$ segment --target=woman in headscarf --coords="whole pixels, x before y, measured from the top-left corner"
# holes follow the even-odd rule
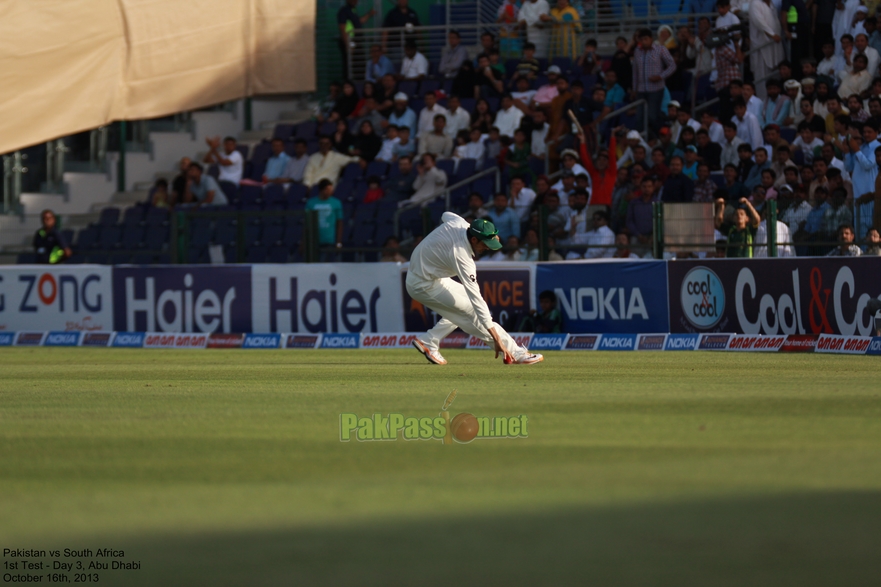
[[[451,90],[451,95],[459,96],[461,98],[476,98],[478,94],[476,72],[472,60],[466,59],[462,64],[458,73],[454,79]]]
[[[360,124],[358,136],[354,138],[351,154],[356,155],[368,162],[372,162],[379,152],[382,147],[382,140],[374,131],[374,127],[370,121],[365,120]]]
[[[678,48],[678,42],[676,36],[674,35],[672,27],[665,25],[661,25],[657,32],[657,43],[665,47],[672,53]]]
[[[577,56],[579,51],[578,44],[578,36],[581,31],[581,26],[579,14],[570,4],[569,0],[557,0],[556,5],[550,13],[553,23],[552,35],[549,50],[549,58],[560,57],[567,57],[574,60]]]
[[[354,138],[349,130],[348,120],[341,119],[336,122],[336,130],[331,137],[334,150],[345,155],[351,155],[351,151],[354,147]]]
[[[353,82],[347,80],[343,83],[342,92],[337,100],[332,112],[328,120],[333,121],[341,119],[345,119],[353,115],[358,105],[360,99]]]

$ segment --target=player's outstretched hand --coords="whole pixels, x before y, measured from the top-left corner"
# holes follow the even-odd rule
[[[495,358],[498,358],[501,353],[505,363],[509,364],[513,363],[513,356],[504,349],[501,344],[499,337],[494,328],[490,328],[489,332],[492,337],[494,341]]]

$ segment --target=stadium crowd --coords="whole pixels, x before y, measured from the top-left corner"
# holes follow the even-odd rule
[[[876,30],[875,5],[820,0],[808,7],[800,0],[754,0],[747,10],[738,2],[688,2],[689,13],[717,12],[714,19],[701,15],[675,30],[667,25],[617,38],[614,54],[602,56],[592,38],[579,47],[579,13],[564,0],[551,9],[545,0],[506,1],[499,9],[499,34],[483,33],[477,54],[462,45],[459,32],[451,30],[438,63],[429,62],[414,38],[408,38],[399,64],[390,59],[383,42],[370,46],[366,65],[348,65],[358,79],[333,83],[311,122],[278,130],[269,145],[258,145],[247,162],[234,139],[209,139],[204,165],[186,160],[171,186],[156,186],[153,205],[231,205],[248,190],[296,193],[307,209],[318,209],[322,246],[357,245],[358,208],[370,205],[382,210],[442,206],[452,185],[451,205],[467,218],[486,217],[495,223],[506,247],[490,260],[538,260],[538,234],[548,234],[551,259],[652,256],[653,203],[703,202],[711,205],[718,256],[766,256],[768,202],[776,201],[779,256],[881,254],[881,186],[877,182],[881,150],[878,134],[881,123],[881,31]],[[357,14],[357,0],[348,0],[338,15],[342,51],[350,57],[350,42],[367,19]],[[384,19],[388,28],[419,25],[417,16],[401,1]],[[371,235],[388,246],[388,260],[401,258],[395,236],[377,231]],[[478,172],[495,167],[501,169],[501,190],[491,181],[467,180]],[[540,227],[542,205],[547,207],[546,226]],[[718,95],[718,104],[702,105]]]

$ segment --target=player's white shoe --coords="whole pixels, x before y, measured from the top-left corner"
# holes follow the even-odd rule
[[[412,344],[419,352],[423,354],[430,363],[441,365],[447,364],[447,362],[438,351],[433,351],[429,348],[417,338],[413,340]]]
[[[514,360],[510,362],[506,359],[505,362],[507,364],[533,364],[538,363],[543,361],[543,355],[535,353],[531,353],[524,349],[521,353],[517,353],[514,357]]]

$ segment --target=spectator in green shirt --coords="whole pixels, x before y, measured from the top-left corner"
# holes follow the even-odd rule
[[[740,206],[735,210],[731,224],[728,228],[728,247],[726,257],[731,258],[748,258],[753,257],[753,246],[757,230],[761,220],[758,213],[747,198],[741,198],[739,202]],[[719,197],[716,201],[716,226],[724,233],[725,200]]]
[[[327,179],[323,179],[318,184],[318,196],[310,198],[306,204],[306,211],[314,210],[318,211],[318,220],[319,242],[320,246],[330,246],[334,245],[338,248],[342,247],[343,219],[343,211],[341,202],[333,196],[334,188],[333,183]]]

